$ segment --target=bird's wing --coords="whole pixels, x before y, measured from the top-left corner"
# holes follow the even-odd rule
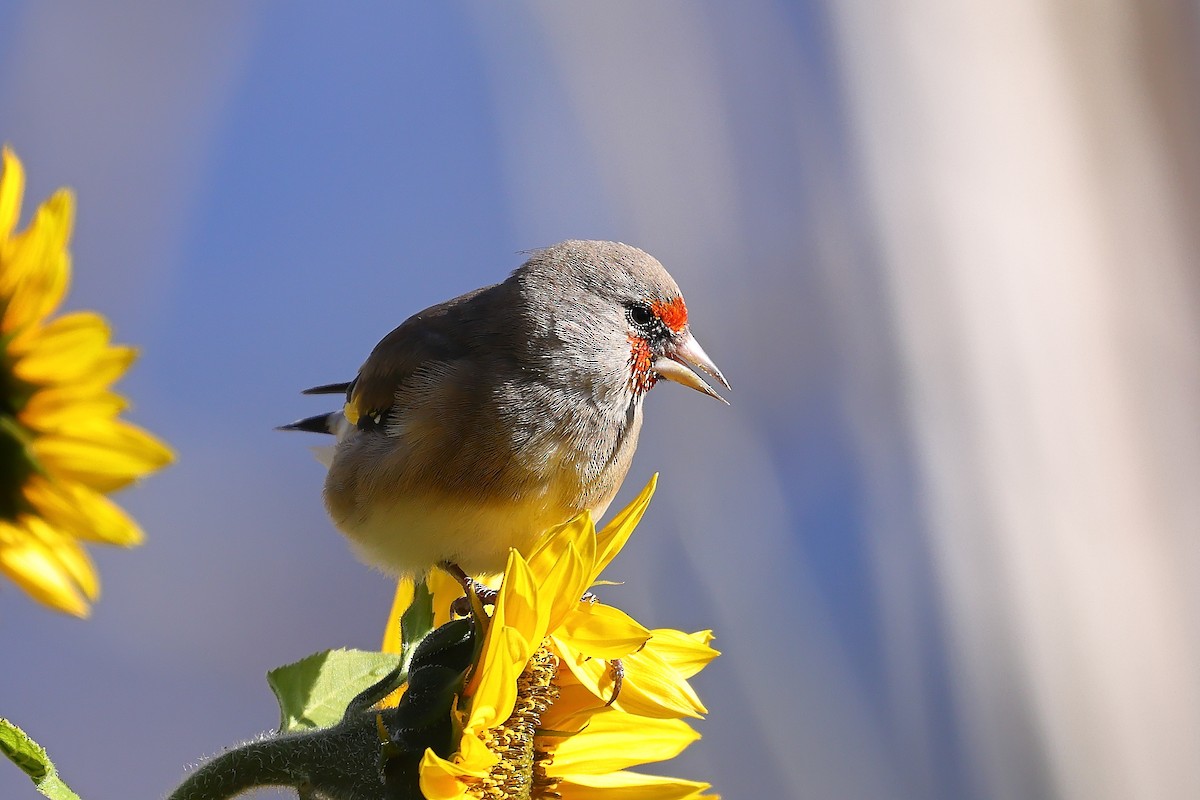
[[[465,357],[480,343],[480,321],[488,318],[488,292],[496,287],[485,287],[429,308],[411,317],[387,335],[378,343],[361,368],[355,380],[347,386],[346,418],[362,429],[384,425],[393,413],[398,390],[408,384],[419,374]]]

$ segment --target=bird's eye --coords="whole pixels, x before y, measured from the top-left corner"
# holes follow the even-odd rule
[[[650,326],[654,319],[654,315],[652,309],[647,305],[643,303],[634,303],[629,308],[629,319],[635,326],[644,327]]]

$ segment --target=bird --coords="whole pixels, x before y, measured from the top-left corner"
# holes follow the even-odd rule
[[[663,378],[728,403],[696,371],[702,371],[728,389],[729,383],[692,334],[687,309],[678,285],[658,260],[642,250],[620,242],[571,240],[525,253],[529,258],[500,283],[477,289],[414,314],[380,340],[351,381],[314,386],[303,394],[345,394],[343,408],[283,425],[281,429],[335,434],[323,492],[329,516],[363,561],[392,575],[418,579],[440,566],[460,578],[503,572],[510,547],[527,557],[551,529],[586,510],[598,520],[611,503],[630,468],[642,424],[644,397]]]

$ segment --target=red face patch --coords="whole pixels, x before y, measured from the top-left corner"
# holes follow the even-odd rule
[[[669,301],[653,301],[651,305],[653,312],[667,327],[673,333],[678,334],[686,327],[688,318],[687,311],[683,298],[679,296]]]
[[[638,336],[630,335],[628,339],[631,345],[631,351],[629,363],[630,371],[628,382],[629,389],[636,394],[642,394],[652,388],[657,380],[657,376],[652,370],[652,356],[649,344],[646,339]]]

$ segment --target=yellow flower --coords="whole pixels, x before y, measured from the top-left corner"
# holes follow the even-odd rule
[[[136,523],[105,495],[172,461],[171,451],[150,434],[118,418],[126,406],[124,398],[109,389],[137,356],[132,348],[112,345],[107,320],[93,312],[73,312],[48,320],[63,298],[70,283],[70,255],[67,248],[73,222],[74,198],[68,190],[59,190],[38,209],[26,230],[15,232],[24,186],[23,167],[8,147],[3,148],[0,178],[0,570],[33,598],[56,609],[84,617],[99,593],[99,581],[80,540],[128,546],[141,542],[142,534]]]
[[[700,717],[705,710],[687,680],[716,656],[709,631],[690,634],[668,629],[649,631],[623,612],[583,596],[623,546],[641,518],[656,485],[653,479],[639,497],[598,534],[586,513],[551,532],[545,542],[527,559],[511,551],[482,647],[454,714],[461,733],[458,751],[446,760],[427,749],[421,764],[421,791],[428,800],[487,798],[560,798],[574,800],[613,796],[639,800],[669,800],[704,796],[708,784],[630,772],[627,767],[672,758],[700,736],[681,717]],[[612,661],[618,659],[624,664],[624,682],[614,703]],[[404,603],[392,611],[397,620]]]
[[[433,599],[432,604],[434,612],[431,629],[436,629],[451,619],[450,608],[453,601],[462,595],[462,586],[448,573],[442,570],[433,570],[426,576],[426,585]],[[401,618],[413,601],[415,589],[414,582],[406,577],[398,581],[396,590],[381,646],[382,652],[399,654],[401,650]],[[386,707],[394,706],[394,703],[381,703]]]

